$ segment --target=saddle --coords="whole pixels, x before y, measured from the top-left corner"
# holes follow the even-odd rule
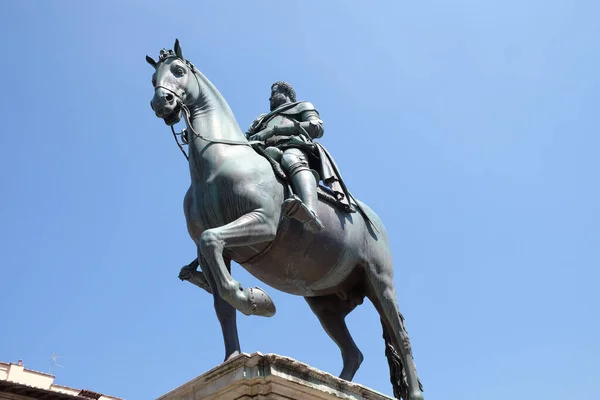
[[[317,193],[319,198],[334,207],[344,212],[353,213],[357,212],[356,208],[356,204],[353,199],[349,199],[349,204],[346,204],[340,201],[332,190],[319,181],[317,184]],[[265,150],[261,144],[253,144],[252,146],[256,152],[268,160],[277,178],[283,181],[287,189],[286,192],[286,199],[293,197],[295,194],[289,182],[289,178],[278,161],[272,158]]]

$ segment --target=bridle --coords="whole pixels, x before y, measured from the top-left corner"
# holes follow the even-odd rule
[[[259,144],[265,144],[261,141],[242,141],[219,139],[214,139],[208,138],[194,130],[190,119],[191,113],[188,107],[184,102],[180,95],[174,92],[173,90],[161,85],[156,85],[155,88],[161,88],[168,91],[175,97],[177,105],[176,107],[180,108],[184,115],[186,123],[193,136],[190,140],[189,138],[187,129],[184,129],[181,133],[176,133],[172,125],[170,127],[174,138],[179,148],[187,160],[189,161],[189,157],[182,146],[188,145],[196,139],[200,139],[210,143],[234,145],[244,145],[252,147],[252,145]],[[184,61],[196,79],[199,89],[201,86],[194,66],[186,60]],[[178,136],[181,136],[181,143],[178,139]]]

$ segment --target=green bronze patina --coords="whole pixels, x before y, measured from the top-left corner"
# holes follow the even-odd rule
[[[351,197],[333,160],[324,148],[313,140],[324,135],[323,124],[315,107],[307,102],[297,102],[291,85],[277,81],[271,89],[271,111],[255,120],[246,134],[242,133],[226,101],[211,82],[183,57],[178,40],[172,50],[162,50],[158,62],[147,56],[147,60],[155,69],[153,76],[154,96],[150,104],[157,116],[171,127],[184,117],[187,128],[183,136],[188,145],[191,184],[184,198],[184,210],[189,234],[197,246],[197,259],[180,270],[180,278],[187,280],[213,294],[215,310],[222,328],[226,359],[240,353],[240,347],[236,323],[236,309],[246,315],[273,316],[276,308],[266,292],[259,288],[245,288],[231,276],[230,262],[234,261],[265,283],[279,290],[304,297],[328,334],[340,348],[343,361],[342,378],[351,381],[363,359],[345,324],[345,317],[368,296],[380,315],[392,383],[396,397],[408,400],[423,399],[422,390],[413,360],[409,338],[397,304],[393,276],[393,266],[387,233],[379,218],[368,206]]]

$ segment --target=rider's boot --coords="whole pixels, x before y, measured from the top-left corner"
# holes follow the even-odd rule
[[[318,205],[317,184],[316,179],[312,171],[306,167],[301,167],[293,171],[292,182],[292,187],[297,196],[285,200],[283,204],[284,213],[287,217],[296,219],[304,224],[305,228],[312,232],[318,232],[325,228],[318,216],[317,209]]]

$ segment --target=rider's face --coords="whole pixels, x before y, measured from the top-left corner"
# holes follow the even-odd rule
[[[286,103],[291,101],[283,92],[279,90],[279,86],[275,85],[271,90],[271,95],[269,99],[270,103],[270,109],[273,110],[282,105]]]

